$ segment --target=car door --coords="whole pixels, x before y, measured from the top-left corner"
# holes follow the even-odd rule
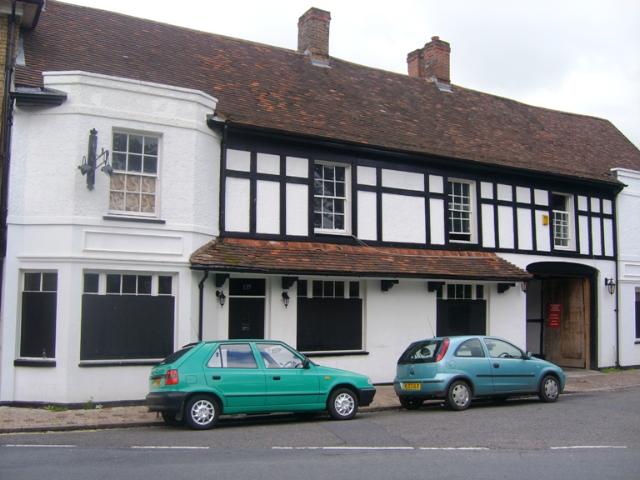
[[[454,368],[467,374],[471,379],[474,384],[474,393],[476,396],[489,395],[493,393],[493,385],[491,367],[490,361],[486,355],[479,338],[473,338],[465,341],[460,344],[455,351],[453,357]],[[449,362],[450,367],[452,362]]]
[[[264,365],[266,388],[266,406],[278,409],[304,409],[314,405],[322,404],[323,400],[320,390],[320,381],[312,365],[304,369],[304,357],[281,343],[267,342],[256,342],[256,348],[261,361]]]
[[[231,410],[236,413],[258,409],[265,406],[265,371],[260,368],[249,342],[245,343],[221,343],[214,351],[204,368],[207,384],[222,396],[226,411]]]
[[[534,385],[536,373],[534,363],[529,361],[521,350],[513,345],[501,339],[489,338],[485,338],[484,342],[488,352],[490,361],[494,388],[495,393],[507,393],[530,392],[536,390]]]

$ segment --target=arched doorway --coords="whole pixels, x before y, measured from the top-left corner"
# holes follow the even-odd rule
[[[527,291],[527,348],[546,359],[564,367],[585,368],[597,368],[597,333],[596,282],[598,271],[586,265],[564,262],[538,262],[529,265],[526,270],[535,276],[530,282]]]

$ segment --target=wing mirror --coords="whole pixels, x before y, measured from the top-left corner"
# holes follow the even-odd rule
[[[523,358],[526,360],[530,360],[532,357],[533,356],[531,352],[527,352],[525,353]]]
[[[310,361],[309,359],[305,357],[302,363],[303,369],[309,369],[310,367]]]

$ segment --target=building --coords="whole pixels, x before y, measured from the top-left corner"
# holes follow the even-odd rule
[[[24,58],[15,75],[7,249],[2,296],[0,401],[7,402],[98,402],[141,399],[146,392],[149,366],[178,346],[199,339],[259,337],[282,339],[322,362],[367,373],[376,382],[391,382],[398,356],[410,341],[436,334],[485,333],[507,337],[524,348],[565,365],[586,368],[640,364],[636,299],[640,288],[638,244],[625,228],[637,205],[640,152],[608,121],[539,108],[460,87],[450,81],[448,44],[437,37],[407,56],[409,76],[352,64],[328,55],[330,13],[312,8],[300,18],[297,51],[180,28],[118,14],[49,1],[35,29],[23,32]]]

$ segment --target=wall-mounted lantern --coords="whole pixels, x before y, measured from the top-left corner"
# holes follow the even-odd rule
[[[282,294],[282,300],[285,308],[287,308],[289,304],[290,298],[287,291],[283,291]]]
[[[225,303],[226,297],[223,291],[221,290],[216,290],[216,296],[221,307],[223,307]]]
[[[520,283],[520,285],[522,292],[527,293],[528,286],[528,282],[524,281]]]
[[[97,155],[97,129],[90,129],[88,151],[87,156],[83,157],[82,162],[77,168],[81,171],[82,175],[86,175],[87,189],[93,190],[95,183],[95,171],[101,167],[101,171],[110,176],[113,172],[113,168],[109,163],[109,151],[102,149],[100,155]]]
[[[613,278],[604,278],[604,283],[607,288],[609,293],[612,295],[615,293],[616,285],[616,284]]]

